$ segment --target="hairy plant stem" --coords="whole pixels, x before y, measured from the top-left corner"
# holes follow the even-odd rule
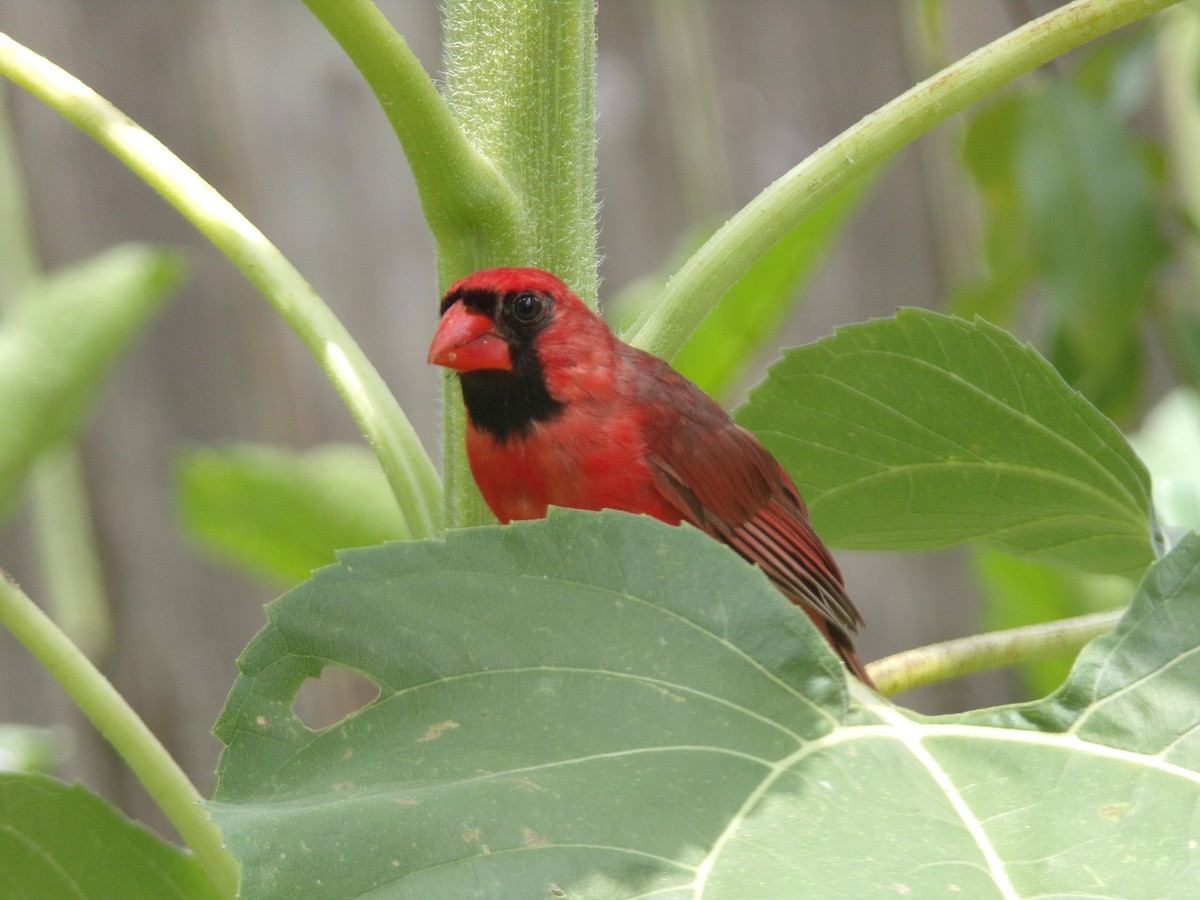
[[[313,356],[346,404],[388,478],[413,537],[433,536],[440,532],[441,488],[436,472],[408,420],[379,375],[345,328],[287,259],[220,194],[163,145],[83,83],[49,61],[0,32],[0,73],[38,97],[112,153],[185,217],[228,258],[268,300]]]
[[[1078,650],[1092,639],[1111,630],[1121,618],[1124,608],[1050,622],[966,637],[912,649],[870,663],[866,668],[881,694],[889,696],[972,673]]]
[[[529,265],[554,271],[594,308],[597,300],[594,98],[595,42],[593,0],[566,0],[549,4],[531,0],[449,0],[445,4],[445,100],[468,141],[501,172],[518,202],[517,233],[507,256],[484,252],[461,259],[441,259],[438,267],[444,282],[485,266]],[[462,404],[455,381],[446,380],[444,440],[447,522],[461,527],[493,520],[475,489],[465,458]]]
[[[1075,0],[1017,29],[926,79],[831,140],[763,191],[732,218],[679,270],[624,339],[663,358],[672,358],[690,334],[750,265],[792,228],[856,178],[944,120],[1007,83],[1071,49],[1178,2],[1174,0]]]
[[[597,279],[594,120],[594,5],[592,0],[566,0],[548,5],[534,0],[450,0],[445,5],[445,99],[439,93],[411,51],[370,0],[305,0],[307,6],[341,45],[375,93],[407,156],[438,251],[438,294],[458,278],[478,269],[503,265],[531,265],[554,271],[595,307]],[[493,521],[468,471],[463,440],[464,415],[456,381],[449,375],[445,382],[444,442],[445,518],[448,525],[462,526]]]
[[[222,896],[233,897],[238,887],[238,862],[224,849],[220,832],[199,805],[201,797],[186,775],[133,709],[82,651],[0,570],[0,620],[58,682],[106,740],[116,749],[179,833]]]

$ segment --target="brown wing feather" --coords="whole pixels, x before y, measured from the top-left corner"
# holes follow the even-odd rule
[[[788,476],[754,436],[735,424],[708,396],[656,358],[633,359],[640,371],[641,402],[646,412],[647,462],[653,474],[657,490],[687,521],[725,543],[761,568],[790,600],[806,610],[859,677],[870,683],[853,650],[850,636],[863,622],[847,592],[838,566],[813,529],[804,502]]]

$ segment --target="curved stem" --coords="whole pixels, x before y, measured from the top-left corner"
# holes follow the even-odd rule
[[[436,471],[409,422],[380,376],[347,331],[288,260],[243,215],[161,143],[83,83],[49,61],[0,32],[0,72],[42,100],[111,152],[186,218],[227,257],[264,296],[305,345],[339,393],[380,462],[414,537],[434,536],[440,529],[441,486]]]
[[[1173,4],[1179,0],[1076,0],[1026,24],[930,77],[866,117],[823,146],[767,188],[723,226],[666,285],[655,303],[625,338],[636,345],[669,360],[695,328],[749,266],[799,222],[861,174],[952,115],[1005,84],[1073,48]]]
[[[200,805],[201,795],[159,741],[121,695],[70,639],[0,570],[0,620],[61,685],[84,714],[119,753],[166,815],[223,896],[234,897],[238,885],[238,862],[224,847],[220,833]]]
[[[966,637],[904,651],[868,664],[867,669],[881,695],[892,696],[919,687],[982,671],[1077,650],[1094,638],[1111,630],[1126,610],[1118,609],[1056,621]]]

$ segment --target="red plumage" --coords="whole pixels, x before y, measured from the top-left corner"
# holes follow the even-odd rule
[[[442,319],[429,351],[429,361],[459,371],[468,415],[467,451],[472,473],[486,502],[501,522],[544,517],[549,505],[596,510],[608,508],[650,515],[673,525],[686,521],[728,545],[763,570],[783,594],[804,609],[850,669],[867,684],[871,683],[849,637],[863,622],[845,590],[839,567],[813,530],[804,504],[792,481],[766,449],[703,392],[660,359],[625,344],[555,276],[536,269],[504,268],[476,272],[453,285],[442,300]]]

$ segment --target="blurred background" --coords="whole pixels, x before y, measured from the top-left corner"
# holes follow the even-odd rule
[[[52,271],[125,240],[150,241],[183,250],[188,281],[113,376],[82,441],[82,455],[114,630],[101,666],[206,794],[221,745],[209,733],[237,671],[234,659],[264,622],[263,609],[286,585],[236,573],[183,535],[174,484],[181,452],[244,440],[303,450],[334,441],[361,442],[352,420],[301,345],[236,270],[153,192],[53,111],[4,84],[42,267]],[[424,361],[437,307],[433,248],[402,153],[370,92],[340,50],[301,4],[287,0],[0,0],[0,28],[82,79],[164,142],[252,220],[301,271],[357,338],[439,460],[439,378]],[[700,223],[725,217],[823,143],[934,70],[1058,4],[1046,2],[898,3],[893,0],[712,0],[706,3],[601,2],[597,94],[602,298],[610,302],[639,279],[661,270]],[[880,174],[809,282],[779,345],[797,345],[904,305],[955,309],[963,285],[979,278],[984,208],[961,160],[966,124],[960,115],[897,156]],[[837,553],[868,627],[858,643],[864,660],[979,630],[984,622],[969,554],[888,555]],[[0,632],[0,721],[68,728],[72,752],[58,773],[82,780],[130,814],[163,826],[133,778],[19,643]],[[901,700],[925,712],[951,711],[1020,698],[1023,690],[1011,672],[1000,671],[917,692]],[[28,498],[0,531],[0,562],[36,600],[46,593]],[[383,0],[378,4],[432,74],[440,71],[440,12],[428,0]],[[1151,334],[1138,340],[1143,374],[1120,414],[1132,426],[1169,382],[1162,343]],[[1138,130],[1155,131],[1154,85],[1146,84],[1126,117]],[[1041,334],[1037,313],[1013,316],[1025,338]],[[743,382],[742,393],[778,353],[772,348]],[[1057,63],[1032,79],[1065,78],[1068,63]],[[697,80],[715,87],[709,103],[687,89]]]

